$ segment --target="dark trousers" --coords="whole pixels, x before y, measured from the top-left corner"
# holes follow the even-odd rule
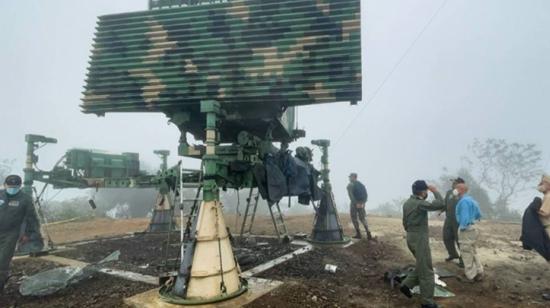
[[[19,236],[19,229],[14,231],[0,231],[0,290],[2,289],[9,276],[9,271],[10,263],[13,257]]]
[[[350,204],[350,214],[353,225],[355,229],[358,234],[360,233],[360,229],[359,222],[363,225],[367,233],[370,233],[366,219],[366,212],[364,207],[362,208],[358,208],[357,209],[356,204]]]
[[[443,238],[444,244],[448,253],[448,256],[452,258],[459,258],[460,256],[458,250],[457,252],[457,247],[459,247],[458,236],[458,224],[453,222],[448,219],[446,219],[444,223],[443,230]]]

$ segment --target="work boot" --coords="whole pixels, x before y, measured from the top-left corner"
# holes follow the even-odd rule
[[[440,306],[439,306],[435,303],[431,303],[433,304],[422,304],[421,307],[424,308],[440,308]]]
[[[413,296],[412,292],[408,286],[404,285],[402,285],[399,290],[407,297],[410,298],[414,297]]]
[[[542,298],[547,301],[550,301],[550,292],[547,292],[542,294]]]
[[[367,239],[370,241],[376,241],[376,238],[372,236],[371,232],[369,231],[367,231]]]
[[[352,237],[355,239],[361,239],[362,237],[361,233],[359,232],[357,232],[355,236]]]
[[[452,257],[450,256],[445,259],[446,262],[450,262],[454,260],[454,259],[458,259],[458,257]]]

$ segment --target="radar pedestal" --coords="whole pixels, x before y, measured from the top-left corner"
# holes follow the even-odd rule
[[[180,268],[177,275],[171,284],[165,285],[159,292],[161,299],[167,302],[177,304],[204,304],[222,301],[238,296],[247,291],[247,282],[240,277],[240,269],[233,253],[220,202],[218,181],[221,177],[219,170],[224,163],[216,154],[216,146],[218,142],[217,119],[221,112],[219,103],[214,101],[202,101],[200,111],[206,114],[206,152],[203,158],[203,170],[202,182],[203,196],[201,204],[196,203],[191,210],[189,223],[185,228],[184,241],[182,245]]]
[[[316,213],[314,221],[314,227],[310,237],[309,241],[313,243],[324,244],[345,244],[351,240],[345,236],[340,221],[335,203],[329,176],[330,172],[328,164],[328,148],[330,145],[330,140],[313,140],[312,144],[320,147],[322,151],[322,158],[321,156],[322,167],[321,174],[323,182],[322,187],[322,197],[318,207],[315,207]]]

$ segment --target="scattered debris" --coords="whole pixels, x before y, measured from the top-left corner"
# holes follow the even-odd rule
[[[250,264],[256,263],[259,257],[255,254],[253,250],[246,248],[234,248],[234,253],[237,260],[240,266],[246,266]]]
[[[438,275],[441,278],[447,278],[456,277],[456,274],[452,273],[452,272],[447,270],[443,268],[435,267],[434,269],[434,273]]]
[[[390,284],[391,288],[393,288],[404,280],[410,271],[414,270],[414,267],[408,267],[401,269],[395,269],[388,271],[384,273],[384,281]],[[455,275],[448,271],[443,269],[434,268],[434,280],[436,285],[435,289],[440,289],[439,293],[443,296],[437,296],[440,297],[450,297],[454,296],[454,294],[443,288],[447,288],[447,283],[441,280],[440,278],[454,277]],[[418,285],[413,290],[413,294],[415,289],[418,289],[419,293]]]
[[[68,266],[66,267],[57,268],[42,272],[32,276],[23,278],[19,290],[23,296],[44,296],[52,294],[73,284],[87,278],[84,273],[83,268],[79,267],[72,267]]]
[[[453,297],[456,295],[455,294],[438,285],[436,285],[434,289],[434,297],[443,298],[448,298]],[[416,286],[411,290],[413,294],[420,294],[420,290],[419,286]]]
[[[447,287],[447,285],[444,281],[440,280],[440,276],[436,274],[434,274],[434,280],[436,285],[439,286],[443,287]]]
[[[115,251],[98,263],[89,265],[84,267],[78,267],[70,266],[52,269],[27,277],[23,277],[18,291],[24,296],[43,296],[55,293],[71,285],[92,277],[93,274],[101,269],[107,263],[118,260],[120,255],[120,251]]]
[[[179,239],[179,233],[175,233],[171,236],[173,245],[168,246],[168,260],[166,260],[166,246],[167,234],[144,233],[131,237],[108,240],[101,240],[80,245],[72,245],[73,249],[52,253],[55,255],[71,259],[80,260],[89,263],[96,262],[112,251],[121,250],[121,259],[108,267],[115,269],[134,272],[147,275],[156,275],[170,271],[177,270],[180,247],[177,243]],[[233,246],[235,256],[239,262],[242,271],[246,271],[278,257],[288,254],[303,246],[281,244],[276,238],[250,237],[246,240],[237,237]],[[256,245],[265,241],[270,245]],[[144,268],[143,264],[150,264]]]
[[[114,219],[127,219],[131,218],[130,215],[129,205],[126,203],[122,204],[116,204],[116,206],[109,210],[105,213],[107,217]]]
[[[325,271],[332,273],[336,273],[337,267],[336,265],[328,264],[326,264],[324,270],[325,268]]]

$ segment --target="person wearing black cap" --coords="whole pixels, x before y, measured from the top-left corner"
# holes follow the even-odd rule
[[[446,212],[446,216],[443,228],[443,238],[444,244],[448,253],[448,258],[447,256],[446,261],[451,261],[455,259],[459,259],[460,266],[463,266],[463,262],[457,249],[459,248],[458,239],[458,224],[456,220],[456,206],[459,200],[459,194],[455,187],[459,184],[465,184],[465,182],[462,178],[458,177],[456,179],[452,179],[452,189],[446,192],[445,200],[446,208],[441,212]]]
[[[369,240],[374,240],[374,239],[369,229],[366,219],[366,214],[365,205],[367,201],[368,197],[367,191],[365,186],[357,179],[357,173],[351,173],[349,177],[349,183],[347,187],[348,195],[350,199],[350,214],[352,222],[356,232],[356,235],[352,238],[361,239],[362,237],[360,230],[359,221],[361,222],[366,231],[368,241]]]
[[[442,210],[446,207],[441,195],[433,185],[428,185],[425,181],[420,180],[413,182],[412,189],[413,195],[403,204],[403,225],[407,235],[407,245],[416,260],[416,263],[414,271],[409,272],[406,278],[401,284],[400,291],[410,298],[413,296],[411,290],[414,286],[419,285],[423,308],[434,308],[439,306],[433,300],[435,285],[431,254],[429,243],[428,212]],[[427,201],[428,191],[432,192],[435,198],[433,202]]]
[[[31,197],[23,192],[21,190],[22,181],[20,176],[15,175],[10,175],[5,179],[4,186],[5,190],[0,190],[0,292],[2,292],[5,284],[9,276],[9,265],[14,254],[17,242],[23,243],[28,242],[30,234],[39,234],[39,223]],[[21,228],[25,222],[25,230],[21,233]]]

